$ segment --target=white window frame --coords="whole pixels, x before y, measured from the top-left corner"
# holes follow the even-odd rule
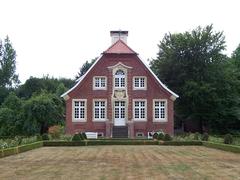
[[[105,76],[94,76],[93,79],[93,90],[107,90],[107,77]],[[101,79],[104,78],[105,80],[105,86],[102,86],[101,81],[100,79],[100,85],[99,87],[96,87],[96,78],[100,78]]]
[[[86,122],[87,120],[87,99],[72,99],[72,122]],[[79,118],[75,118],[75,102],[80,102],[83,101],[84,103],[84,118],[80,118],[79,116]]]
[[[147,100],[145,99],[133,99],[133,112],[132,110],[133,114],[133,120],[136,121],[147,121]],[[138,118],[135,117],[135,102],[141,102],[139,101],[144,101],[145,102],[145,106],[143,107],[145,107],[144,111],[145,113],[145,117],[143,118],[140,117]],[[141,117],[141,113],[140,111],[140,115]]]
[[[167,122],[168,120],[168,104],[167,99],[153,99],[153,121],[156,122]],[[161,102],[159,101],[164,101],[165,103],[164,111],[165,113],[165,117],[163,118],[160,117],[160,115],[159,113],[159,118],[155,118],[155,102]],[[158,112],[160,113],[160,111]]]
[[[127,85],[126,84],[127,80],[126,82],[127,75],[126,71],[122,69],[118,69],[114,72],[114,79],[113,77],[114,83],[114,88],[117,89],[125,89]],[[116,75],[116,72],[119,70],[120,70],[124,72],[124,75]],[[119,84],[119,86],[116,86],[116,78],[120,79],[118,80]],[[124,79],[124,86],[121,86],[122,79]]]
[[[134,76],[133,79],[133,90],[147,90],[147,77],[145,76]],[[144,80],[144,87],[142,87],[140,86],[140,82],[141,80],[139,79],[143,78]],[[139,86],[137,88],[135,85],[135,81],[138,77],[139,80],[138,84],[139,82]]]
[[[105,121],[107,120],[107,99],[93,99],[93,121],[102,121],[100,122]],[[101,118],[101,110],[99,110],[99,118],[95,118],[95,102],[100,102],[101,101],[105,102],[105,118]],[[101,108],[100,109],[102,108],[99,106],[97,106]]]

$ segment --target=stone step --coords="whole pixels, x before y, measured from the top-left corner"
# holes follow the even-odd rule
[[[126,126],[113,126],[112,137],[115,138],[128,138],[128,127]]]

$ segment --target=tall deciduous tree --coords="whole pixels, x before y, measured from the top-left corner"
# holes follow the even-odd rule
[[[88,70],[94,63],[97,59],[97,57],[93,59],[89,62],[87,60],[82,66],[80,69],[80,70],[76,76],[76,80],[77,79],[84,75]]]
[[[11,87],[14,85],[20,84],[19,83],[18,75],[16,73],[16,52],[13,48],[8,36],[7,36],[4,41],[5,42],[0,41],[0,87]]]
[[[167,33],[161,42],[160,41],[158,56],[150,62],[151,67],[158,77],[174,91],[180,95],[180,97],[176,102],[176,116],[180,119],[185,120],[190,120],[193,122],[199,122],[201,128],[208,126],[212,126],[209,128],[217,128],[214,123],[218,122],[221,128],[225,121],[226,116],[230,119],[228,111],[231,106],[227,104],[232,97],[231,85],[227,76],[225,76],[225,66],[228,58],[223,54],[223,50],[225,50],[225,38],[222,32],[214,32],[212,24],[203,28],[199,27],[189,32],[175,34]]]

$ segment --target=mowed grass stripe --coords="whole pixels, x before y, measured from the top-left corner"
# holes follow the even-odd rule
[[[203,147],[195,146],[123,146],[119,145],[117,146],[99,146],[77,147],[44,147],[16,155],[7,157],[0,159],[0,179],[32,179],[36,180],[41,179],[92,179],[96,180],[121,179],[207,179],[238,179],[240,176],[240,158],[239,154],[232,153]]]

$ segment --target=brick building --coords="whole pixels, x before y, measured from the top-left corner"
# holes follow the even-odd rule
[[[127,44],[128,31],[111,31],[112,45],[105,51],[101,55],[87,72],[77,81],[76,85],[62,95],[66,102],[66,134],[73,134],[76,132],[98,132],[99,136],[110,137],[128,137],[132,138],[137,137],[147,136],[149,132],[156,131],[160,129],[169,134],[173,134],[174,126],[174,101],[179,96],[165,86],[139,57],[137,53],[130,48]]]

